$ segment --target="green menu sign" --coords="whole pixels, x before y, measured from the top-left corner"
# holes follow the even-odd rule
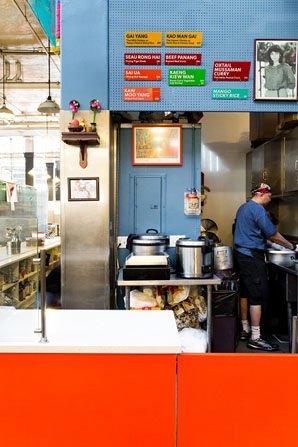
[[[170,69],[168,73],[168,82],[169,86],[204,86],[205,82],[206,70],[204,69]]]
[[[225,100],[244,100],[248,99],[248,89],[244,88],[243,89],[229,88],[213,88],[212,91],[212,99]]]

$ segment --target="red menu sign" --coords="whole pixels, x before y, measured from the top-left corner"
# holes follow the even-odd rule
[[[172,53],[168,53],[166,54],[165,55],[165,65],[189,65],[201,65],[202,55],[200,54],[188,54],[182,53],[184,54]]]
[[[124,64],[127,65],[161,65],[161,54],[159,53],[125,53],[124,56]]]
[[[161,79],[161,69],[125,69],[124,75],[124,79],[130,81],[134,80],[147,81],[147,80],[154,81],[160,81]]]
[[[234,62],[224,61],[215,61],[213,69],[213,81],[248,81],[249,77],[250,66],[250,62],[238,62],[232,61]]]
[[[142,88],[128,87],[124,87],[123,90],[123,100],[126,101],[160,101],[160,88]]]

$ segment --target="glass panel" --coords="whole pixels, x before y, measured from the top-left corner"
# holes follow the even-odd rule
[[[36,190],[31,187],[16,185],[12,183],[0,182],[0,323],[0,342],[25,341],[36,341],[37,336],[34,332],[39,325],[38,307],[39,295],[39,282],[40,278],[39,265],[37,261],[39,248],[45,244],[45,234],[38,233],[38,222],[36,216]],[[24,309],[33,309],[33,313],[24,315],[24,321],[19,319],[20,315],[18,311]],[[7,319],[8,311],[10,317]],[[9,320],[9,326],[6,325]]]

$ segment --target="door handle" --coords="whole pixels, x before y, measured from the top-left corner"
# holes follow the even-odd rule
[[[296,160],[295,163],[295,170],[298,171],[298,160]]]
[[[156,204],[151,204],[150,207],[150,209],[158,209],[158,205]]]

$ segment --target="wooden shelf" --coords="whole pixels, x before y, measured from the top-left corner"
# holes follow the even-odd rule
[[[70,145],[76,145],[80,147],[80,156],[79,163],[82,168],[86,168],[88,163],[87,158],[87,146],[95,146],[100,144],[100,138],[96,132],[62,132],[62,141]]]
[[[88,145],[99,145],[100,143],[100,138],[97,133],[98,132],[63,132],[62,135],[62,141],[66,143],[67,144],[74,145],[78,145],[80,146],[82,142],[83,142]]]
[[[23,308],[23,309],[27,308],[32,305],[35,301],[37,295],[37,291],[34,291],[33,293],[27,296],[26,297],[25,299],[19,302],[16,306],[17,309]]]

